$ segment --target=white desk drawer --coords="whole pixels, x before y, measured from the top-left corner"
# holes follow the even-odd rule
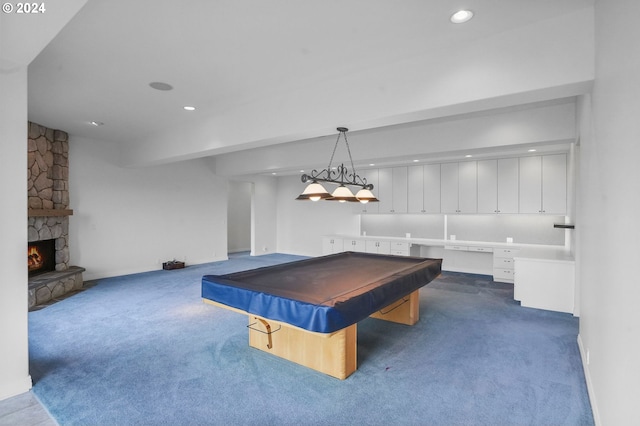
[[[514,281],[514,270],[512,269],[503,269],[497,268],[493,270],[493,277],[494,281],[501,282],[513,283]]]
[[[450,250],[463,251],[467,251],[470,249],[466,246],[452,245],[447,245],[443,248],[445,248],[445,250]]]
[[[494,257],[493,262],[493,264],[494,268],[513,269],[514,262],[514,258],[504,258]]]
[[[407,242],[392,242],[391,245],[391,250],[404,250],[409,251],[409,243]]]
[[[468,249],[468,251],[482,252],[493,252],[493,248],[491,247],[481,247],[469,246]]]
[[[494,251],[496,257],[499,257],[512,258],[517,255],[517,254],[520,250],[516,248],[495,248]]]

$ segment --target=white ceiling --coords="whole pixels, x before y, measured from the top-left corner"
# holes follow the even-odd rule
[[[64,130],[74,136],[90,137],[121,144],[152,140],[158,134],[188,125],[201,118],[222,116],[229,110],[348,74],[425,55],[455,55],[456,48],[516,28],[592,6],[593,0],[313,0],[218,0],[214,1],[118,0],[90,0],[29,66],[29,119],[46,126]],[[476,17],[466,24],[452,25],[448,17],[460,7],[475,10]],[[162,92],[149,88],[149,82],[171,83],[175,90]],[[185,105],[197,106],[197,111],[190,113],[181,109]],[[92,120],[104,122],[100,128],[89,125]]]

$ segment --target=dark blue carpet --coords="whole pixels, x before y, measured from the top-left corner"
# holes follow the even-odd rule
[[[419,324],[409,327],[368,318],[358,325],[358,370],[344,382],[247,347],[246,316],[202,303],[200,296],[201,275],[227,273],[300,259],[294,256],[269,255],[256,257],[244,257],[172,271],[159,271],[101,280],[94,287],[29,315],[30,365],[34,386],[33,391],[60,425],[173,425],[244,424],[267,425],[303,424],[500,425],[593,425],[593,421],[577,345],[578,320],[567,314],[523,308],[512,299],[513,286],[491,282],[490,276],[446,273],[421,291]]]

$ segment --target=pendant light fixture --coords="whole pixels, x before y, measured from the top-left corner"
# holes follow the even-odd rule
[[[354,166],[346,134],[348,129],[344,127],[337,127],[339,133],[327,168],[319,172],[314,169],[310,175],[304,174],[301,176],[301,180],[304,184],[310,182],[303,192],[295,199],[300,200],[306,200],[317,201],[321,199],[333,201],[346,202],[359,202],[363,203],[379,201],[370,190],[374,189],[372,184],[368,184],[366,179],[357,175]],[[341,137],[343,137],[346,145],[351,166],[351,171],[342,164],[332,168],[332,164],[335,153]],[[336,189],[330,194],[320,182],[338,185]],[[350,186],[359,188],[358,192],[354,195],[350,188]]]

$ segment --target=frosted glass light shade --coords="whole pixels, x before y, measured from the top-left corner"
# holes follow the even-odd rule
[[[306,200],[317,201],[323,199],[330,198],[331,194],[320,184],[316,182],[312,182],[312,183],[308,185],[305,189],[302,194],[301,194],[295,199],[300,200]]]
[[[331,195],[330,200],[335,200],[341,202],[353,201],[357,201],[356,197],[353,194],[350,189],[343,185],[339,185],[334,191]]]
[[[370,190],[366,189],[362,189],[357,192],[355,196],[357,200],[364,204],[368,203],[369,202],[375,202],[379,201],[373,194]]]

